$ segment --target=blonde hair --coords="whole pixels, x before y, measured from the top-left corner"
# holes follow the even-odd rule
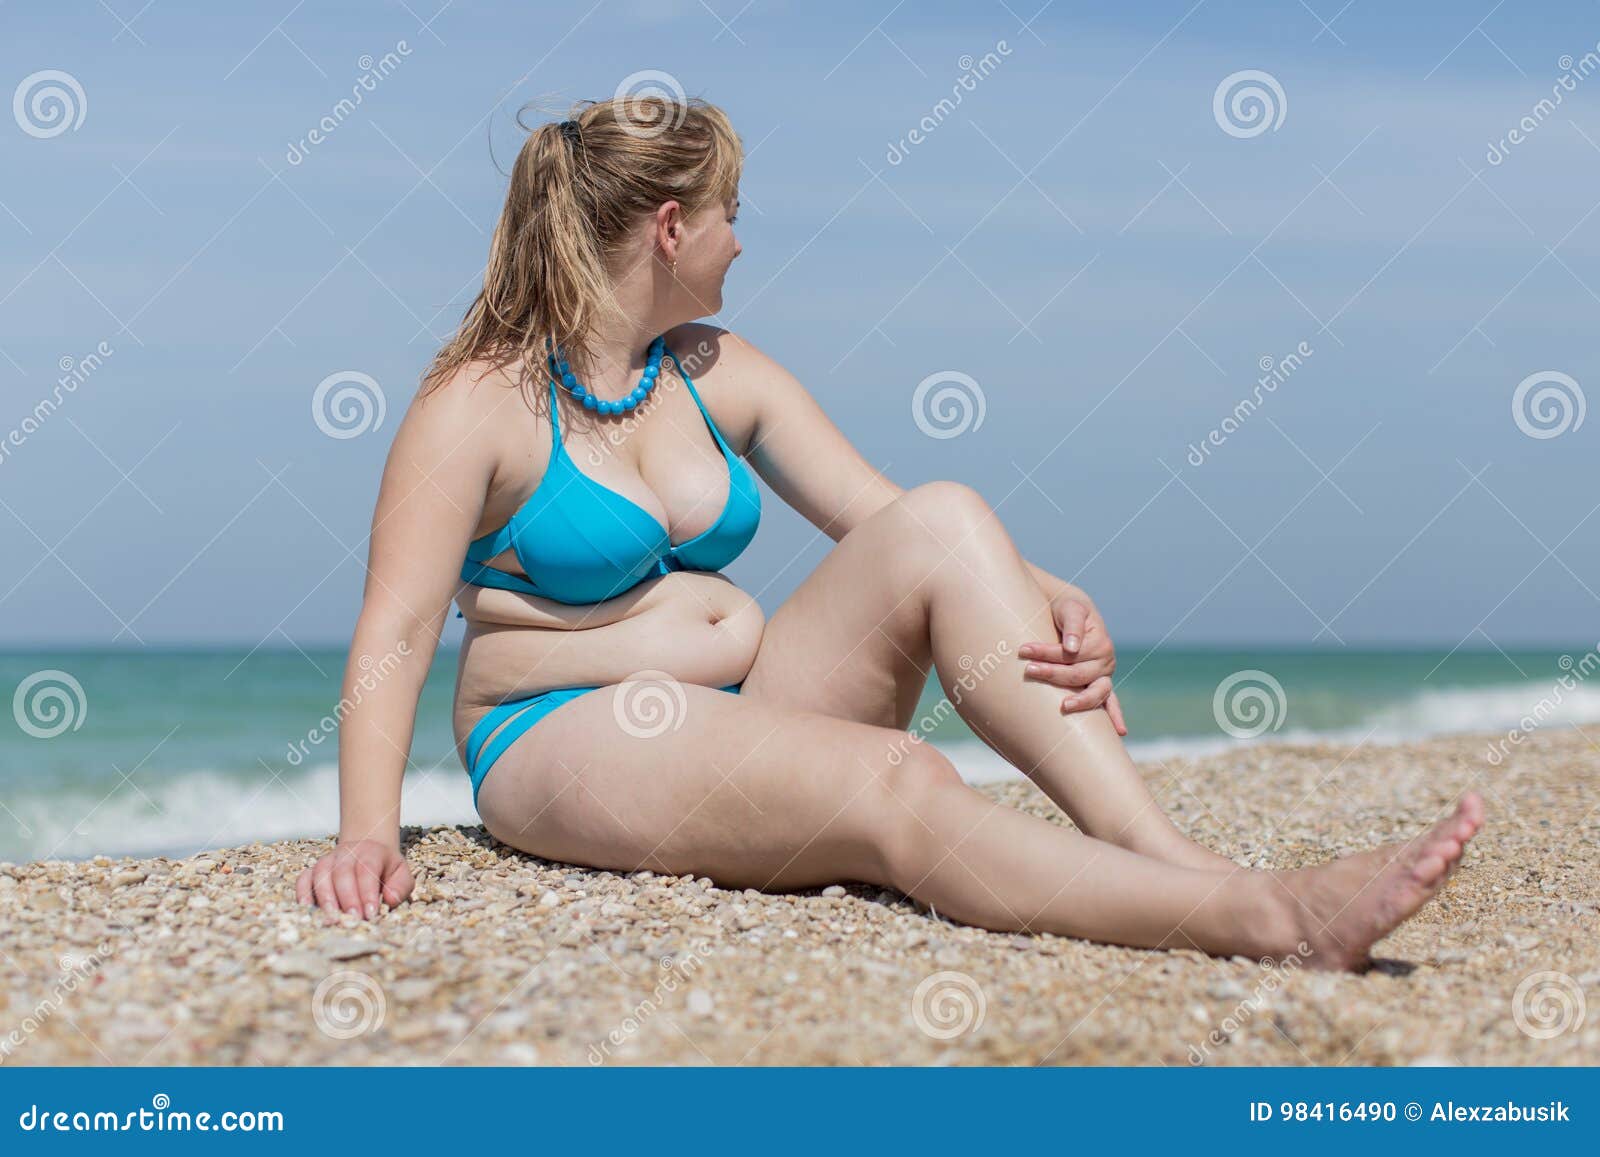
[[[423,377],[423,394],[437,387],[463,366],[480,359],[496,370],[513,365],[519,384],[529,369],[543,366],[547,339],[562,350],[573,368],[589,365],[590,341],[599,323],[619,317],[608,270],[633,226],[667,200],[679,201],[686,216],[735,196],[742,166],[742,145],[722,109],[696,98],[679,101],[648,95],[576,103],[569,121],[544,123],[530,131],[511,170],[508,193],[492,239],[483,284],[454,335],[436,354]]]

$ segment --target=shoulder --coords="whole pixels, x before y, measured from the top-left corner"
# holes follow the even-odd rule
[[[476,452],[494,456],[509,426],[525,429],[529,417],[524,399],[525,392],[505,369],[497,369],[483,362],[476,361],[465,364],[434,384],[419,384],[396,433],[395,443],[428,458]],[[522,415],[514,421],[513,410]]]
[[[708,323],[694,322],[674,327],[665,334],[668,345],[690,377],[707,408],[714,411],[714,417],[725,438],[743,454],[752,446],[763,421],[798,382],[775,360],[748,339],[732,331]]]
[[[667,344],[678,357],[697,385],[703,377],[709,379],[715,375],[726,377],[732,373],[762,372],[778,364],[746,338],[722,327],[700,322],[691,322],[674,327],[665,333]]]
[[[476,359],[457,368],[430,388],[427,383],[420,385],[410,407],[426,421],[445,423],[464,420],[477,421],[496,414],[509,406],[524,408],[521,399],[529,394],[509,367],[497,367],[484,360]]]
[[[745,337],[720,327],[703,323],[688,323],[668,331],[666,339],[699,389],[703,385],[723,397],[737,396],[754,406],[804,390],[800,382],[775,359]]]
[[[709,379],[719,365],[739,345],[739,340],[732,332],[717,326],[699,322],[690,322],[673,327],[664,334],[667,346],[683,368],[698,385],[702,379]]]

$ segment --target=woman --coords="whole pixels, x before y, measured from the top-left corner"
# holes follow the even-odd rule
[[[853,879],[895,888],[955,919],[995,930],[1038,930],[1128,945],[1274,957],[1298,953],[1324,968],[1363,967],[1370,947],[1437,891],[1483,820],[1476,795],[1415,840],[1298,872],[1249,871],[1187,840],[1162,813],[1123,748],[1111,640],[1089,595],[1026,561],[981,496],[955,481],[902,489],[866,463],[793,376],[745,340],[694,320],[720,310],[724,275],[741,250],[733,232],[742,150],[725,114],[704,102],[619,97],[533,131],[518,155],[480,292],[456,336],[438,355],[395,437],[376,506],[366,590],[346,672],[346,688],[382,656],[405,657],[342,723],[340,842],[297,881],[301,900],[369,917],[407,897],[413,884],[398,845],[399,794],[419,694],[453,598],[466,620],[454,721],[481,820],[495,838],[538,857],[600,868],[705,875],[726,886],[785,891]],[[771,618],[720,574],[754,535],[761,499],[742,460],[838,545]],[[999,805],[964,783],[947,758],[906,732],[931,666],[972,730],[1055,800],[1079,832]]]

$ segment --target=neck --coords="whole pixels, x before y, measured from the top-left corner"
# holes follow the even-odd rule
[[[648,349],[656,335],[630,331],[627,337],[613,336],[609,340],[600,335],[591,340],[591,359],[587,368],[573,367],[577,377],[586,391],[599,400],[616,400],[627,396],[640,382],[643,371],[648,362]]]
[[[626,396],[636,386],[645,367],[651,342],[679,323],[710,311],[687,311],[678,305],[667,273],[659,260],[647,257],[611,277],[611,296],[622,321],[609,321],[596,329],[590,340],[590,365],[573,368],[586,389],[600,399],[613,400]]]
[[[628,382],[621,392],[629,391],[646,364],[649,345],[661,331],[647,326],[629,327],[625,332],[597,333],[590,343],[593,363],[588,372],[599,387],[614,382]]]
[[[612,401],[625,396],[636,386],[646,365],[650,342],[679,323],[710,311],[687,311],[677,303],[670,278],[661,262],[647,254],[622,271],[611,270],[611,296],[622,321],[609,321],[596,330],[590,340],[591,364],[574,370],[585,387],[598,398]]]

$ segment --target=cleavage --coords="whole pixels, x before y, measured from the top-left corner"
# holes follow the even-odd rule
[[[676,504],[663,501],[658,490],[647,483],[638,467],[628,475],[626,488],[595,472],[593,458],[604,455],[602,448],[589,443],[563,447],[571,466],[594,483],[628,501],[665,529],[671,546],[676,547],[701,536],[715,524],[731,497],[732,469],[703,421],[704,436],[711,442],[715,460],[723,464],[722,470],[695,460],[703,458],[703,454],[692,451],[679,454],[681,461],[694,464],[692,468],[681,468],[669,478],[668,496],[681,499]],[[704,508],[713,513],[703,518],[703,525],[680,540],[674,540],[675,524],[701,520],[698,516]],[[683,515],[675,521],[671,517],[672,505],[683,507]],[[725,477],[725,485],[719,489],[716,476],[719,472]]]

